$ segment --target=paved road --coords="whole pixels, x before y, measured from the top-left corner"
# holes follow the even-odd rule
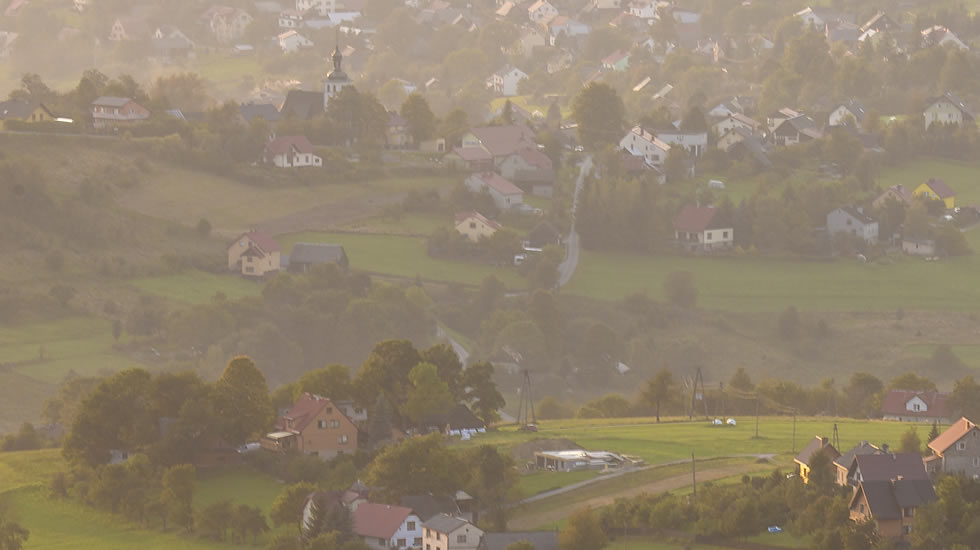
[[[444,330],[442,326],[437,325],[437,338],[445,338],[456,353],[462,365],[465,367],[469,357],[469,352],[457,341]]]
[[[566,240],[566,255],[565,260],[558,266],[559,274],[559,286],[564,286],[572,279],[578,263],[580,250],[580,243],[579,236],[575,228],[575,221],[578,203],[581,192],[584,187],[585,178],[592,167],[592,158],[590,154],[584,158],[580,164],[580,172],[576,182],[572,208],[572,221],[569,234]]]

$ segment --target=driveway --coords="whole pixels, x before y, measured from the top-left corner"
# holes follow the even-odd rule
[[[577,179],[573,198],[572,213],[572,221],[569,234],[566,240],[566,256],[563,262],[558,266],[559,274],[559,279],[558,283],[559,287],[567,284],[572,278],[577,267],[580,253],[580,241],[579,236],[575,228],[575,222],[577,207],[586,176],[592,167],[592,158],[589,154],[580,163],[580,172]]]

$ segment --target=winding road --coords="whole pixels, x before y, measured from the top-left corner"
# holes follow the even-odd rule
[[[572,220],[569,234],[565,241],[566,245],[566,256],[563,262],[558,266],[559,274],[558,287],[566,285],[572,279],[578,264],[580,252],[580,239],[575,227],[575,222],[578,204],[581,192],[584,186],[586,176],[592,168],[592,157],[588,154],[579,164],[580,172],[576,181],[572,207]]]

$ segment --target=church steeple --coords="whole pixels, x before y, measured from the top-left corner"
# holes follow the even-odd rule
[[[324,82],[324,110],[326,110],[330,99],[340,93],[342,89],[352,84],[351,80],[342,69],[343,56],[340,49],[340,30],[338,25],[336,37],[336,46],[331,58],[333,66],[333,70],[328,74]]]
[[[332,60],[335,72],[342,72],[342,62],[343,58],[342,54],[340,50],[340,39],[339,24],[336,33],[336,44],[335,49],[332,55]]]

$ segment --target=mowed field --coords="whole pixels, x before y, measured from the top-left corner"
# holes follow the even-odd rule
[[[485,277],[493,274],[511,289],[526,288],[526,282],[513,267],[498,267],[477,263],[436,259],[428,256],[424,237],[414,237],[348,233],[307,232],[280,236],[279,241],[284,254],[288,254],[296,242],[329,243],[344,245],[352,269],[409,278],[420,277],[425,280],[455,282],[478,286]]]
[[[178,303],[193,305],[209,303],[217,293],[222,293],[230,300],[235,300],[246,297],[258,295],[261,291],[262,283],[245,279],[232,273],[221,275],[194,270],[190,270],[179,274],[142,278],[133,280],[129,282],[142,291],[159,296]]]

